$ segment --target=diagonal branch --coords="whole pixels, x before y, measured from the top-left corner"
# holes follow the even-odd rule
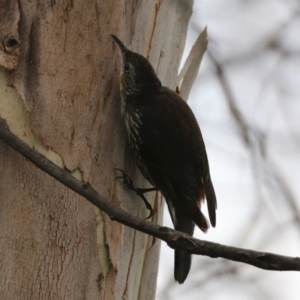
[[[0,138],[9,145],[39,168],[72,190],[78,193],[107,214],[110,218],[130,227],[163,240],[172,248],[185,250],[193,254],[203,255],[215,258],[220,257],[234,261],[242,262],[262,269],[282,271],[300,271],[300,258],[296,257],[292,257],[260,252],[228,246],[196,239],[186,234],[152,223],[131,215],[124,211],[107,200],[87,184],[75,178],[67,171],[62,169],[31,148],[16,136],[10,132],[5,120],[0,118]]]

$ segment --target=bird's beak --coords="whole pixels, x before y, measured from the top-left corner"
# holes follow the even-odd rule
[[[124,45],[115,35],[111,34],[112,37],[119,47],[123,55],[129,50],[124,46]]]
[[[123,59],[124,61],[125,59],[126,52],[129,50],[124,46],[124,45],[115,35],[111,34],[112,37],[119,47],[122,53]],[[124,76],[123,71],[123,66],[120,73],[120,91],[123,92],[124,92],[125,88]]]

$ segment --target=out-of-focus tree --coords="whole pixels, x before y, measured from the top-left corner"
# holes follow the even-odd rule
[[[300,72],[300,41],[298,37],[300,30],[300,4],[297,0],[258,1],[220,1],[196,1],[190,25],[186,53],[200,32],[207,24],[209,40],[208,51],[205,55],[203,63],[189,99],[190,104],[196,114],[204,136],[210,162],[212,176],[218,198],[217,227],[209,230],[207,236],[197,232],[196,237],[235,246],[293,256],[299,255],[300,247],[300,191],[298,182],[300,177]],[[204,257],[194,257],[190,276],[183,286],[175,284],[172,277],[172,258],[168,253],[168,248],[163,245],[158,285],[157,299],[217,299],[298,299],[300,274],[294,272],[288,273],[265,271],[248,266],[220,259],[214,260]],[[167,214],[164,222],[170,224]]]

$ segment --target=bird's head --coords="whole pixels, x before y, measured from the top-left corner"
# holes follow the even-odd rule
[[[122,53],[123,61],[120,78],[120,88],[122,93],[126,96],[137,96],[146,93],[150,94],[159,91],[161,84],[160,80],[157,77],[153,68],[146,58],[139,54],[133,52],[127,49],[124,45],[115,35],[111,35],[112,37],[119,47]]]

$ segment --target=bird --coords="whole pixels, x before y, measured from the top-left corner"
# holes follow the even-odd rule
[[[175,230],[188,234],[193,236],[195,224],[205,233],[210,226],[209,222],[201,211],[201,205],[206,198],[210,223],[215,228],[217,203],[216,197],[210,174],[208,159],[201,131],[194,114],[186,102],[181,98],[179,94],[162,85],[151,64],[145,57],[126,48],[117,36],[111,34],[113,39],[120,49],[122,54],[122,65],[120,75],[121,116],[124,120],[129,143],[135,161],[141,173],[148,182],[164,196]],[[191,266],[191,254],[186,251],[175,249],[174,261],[174,279],[181,284],[186,280]]]

